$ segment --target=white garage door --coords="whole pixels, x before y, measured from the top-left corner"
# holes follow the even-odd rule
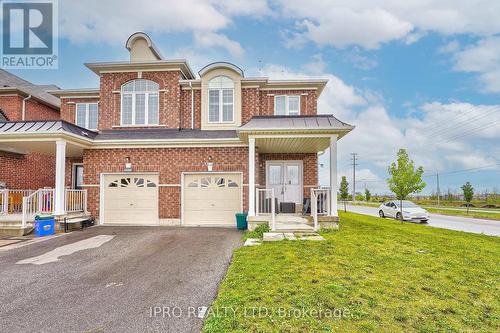
[[[123,175],[106,175],[104,178],[104,224],[110,224],[150,225],[158,225],[158,175],[138,175],[125,174]]]
[[[183,223],[186,225],[220,225],[235,226],[235,213],[239,212],[242,208],[241,199],[241,174],[188,174],[184,176],[183,201]]]

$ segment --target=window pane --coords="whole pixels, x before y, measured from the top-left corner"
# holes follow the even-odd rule
[[[286,166],[287,170],[287,177],[286,184],[290,184],[295,185],[299,184],[299,166],[295,165],[288,165]]]
[[[82,127],[86,128],[86,104],[77,104],[76,107],[76,117],[75,121],[76,125]]]
[[[278,115],[284,115],[286,114],[286,110],[285,105],[286,96],[276,96],[275,99],[275,114]]]
[[[269,184],[272,185],[277,185],[282,184],[281,166],[279,165],[273,165],[269,166]]]
[[[148,124],[157,124],[159,123],[158,116],[158,97],[159,97],[157,93],[150,93],[148,96]]]
[[[142,92],[146,91],[147,83],[149,81],[143,80],[135,80],[135,91],[139,91]]]
[[[210,80],[209,84],[209,88],[212,89],[224,89],[224,88],[228,89],[232,89],[234,88],[234,84],[233,80],[228,77],[224,76],[218,76]]]
[[[124,125],[128,125],[132,124],[132,95],[130,94],[124,94],[122,97],[122,122]]]
[[[98,121],[98,104],[92,103],[93,104],[89,104],[89,120],[88,129],[97,129]]]
[[[219,122],[219,90],[209,90],[209,122]]]
[[[141,94],[137,93],[135,96],[135,124],[137,125],[141,125],[145,124],[145,94]]]
[[[232,122],[233,120],[233,108],[234,110],[233,103],[233,91],[232,89],[230,90],[223,90],[223,121],[226,122]]]
[[[298,96],[290,96],[288,100],[289,106],[289,115],[297,115],[299,114],[300,106],[300,97]]]
[[[126,92],[130,92],[134,91],[134,81],[132,81],[122,86],[122,91]]]

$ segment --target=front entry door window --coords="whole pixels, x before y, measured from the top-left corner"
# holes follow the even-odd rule
[[[274,188],[275,195],[279,202],[287,202],[302,203],[302,166],[300,162],[268,162],[266,178],[266,188]]]
[[[73,188],[76,189],[82,189],[83,181],[83,165],[74,165],[73,180]]]

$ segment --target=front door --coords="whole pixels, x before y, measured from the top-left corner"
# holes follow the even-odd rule
[[[275,195],[279,202],[293,202],[298,204],[302,204],[302,161],[267,161],[266,182],[266,188],[274,188]]]

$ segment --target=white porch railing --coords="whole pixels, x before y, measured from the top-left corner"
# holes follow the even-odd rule
[[[65,195],[65,203],[66,201],[65,208],[66,212],[70,213],[73,212],[87,212],[87,190],[79,190],[67,189]]]
[[[256,207],[255,211],[257,216],[268,215],[271,217],[270,224],[271,230],[276,230],[275,221],[276,209],[275,196],[274,189],[262,188],[256,188]]]
[[[318,215],[330,215],[331,211],[329,196],[331,191],[327,188],[319,188],[317,189],[311,189],[311,216],[313,217],[314,229],[316,232],[318,229]]]
[[[27,196],[36,191],[32,190],[22,190],[2,189],[0,192],[0,214],[10,214],[21,213],[22,209],[23,197]]]
[[[46,215],[52,214],[54,209],[54,189],[40,189],[32,193],[27,196],[23,197],[22,202],[22,227],[25,228],[28,221],[34,220],[35,216],[43,214]]]
[[[28,222],[34,221],[36,215],[50,215],[54,213],[55,194],[54,189],[40,189],[22,197],[22,227],[25,228]],[[82,212],[87,212],[87,190],[75,190],[65,189],[65,210],[67,213]]]

